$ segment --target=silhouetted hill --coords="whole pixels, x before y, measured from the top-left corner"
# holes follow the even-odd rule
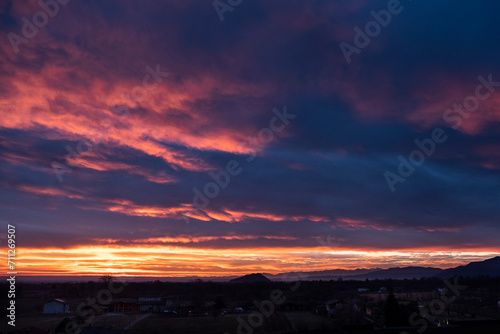
[[[438,275],[438,277],[447,278],[455,276],[472,277],[482,276],[499,277],[500,275],[500,256],[497,257],[477,262],[472,262],[464,266],[461,266],[454,268],[447,269]]]
[[[259,273],[254,273],[230,280],[229,283],[243,283],[262,282],[272,282],[268,278],[263,275]]]
[[[336,280],[340,279],[349,280],[382,279],[407,279],[433,277],[452,277],[457,275],[473,277],[480,276],[486,276],[495,277],[500,276],[500,256],[480,262],[473,262],[466,265],[444,270],[439,268],[427,267],[400,267],[385,269],[367,269],[345,270],[338,269],[334,270],[307,272],[295,272],[272,275],[265,275],[273,281],[284,280],[288,281],[297,280],[309,281],[330,280]]]

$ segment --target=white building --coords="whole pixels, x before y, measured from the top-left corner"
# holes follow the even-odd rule
[[[69,305],[65,300],[59,299],[55,299],[52,301],[44,304],[43,310],[43,314],[60,314],[69,313]]]

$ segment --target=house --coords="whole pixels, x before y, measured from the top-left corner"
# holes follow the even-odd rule
[[[138,299],[140,306],[140,311],[143,312],[158,313],[162,312],[166,309],[165,304],[161,297],[141,297]]]
[[[140,311],[140,304],[138,300],[133,298],[122,298],[120,299],[115,299],[110,302],[105,308],[107,312],[121,313],[138,312]]]
[[[341,301],[337,299],[332,299],[334,300],[330,300],[324,303],[325,306],[328,314],[332,314],[334,311],[338,309],[342,306],[342,302]]]
[[[55,299],[52,301],[44,304],[43,309],[43,314],[60,314],[69,313],[69,305],[66,300],[60,299]]]
[[[374,304],[371,305],[366,307],[366,315],[368,315],[371,319],[375,321],[380,322],[384,320],[384,313],[382,309],[376,306],[373,306]]]
[[[165,302],[165,306],[167,309],[171,309],[180,307],[182,305],[172,299],[166,299]]]
[[[378,292],[379,293],[387,293],[388,291],[386,287],[381,287]]]
[[[172,299],[166,299],[164,302],[164,308],[163,312],[171,314],[176,314],[181,311],[184,305],[177,301]]]

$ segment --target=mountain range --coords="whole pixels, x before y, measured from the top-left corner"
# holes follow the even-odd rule
[[[466,265],[448,269],[444,269],[429,267],[398,267],[386,269],[375,268],[373,269],[363,269],[345,270],[339,269],[322,271],[304,272],[292,272],[272,275],[266,273],[262,274],[273,281],[283,280],[288,281],[300,279],[301,280],[339,280],[337,279],[350,280],[383,279],[407,279],[431,277],[448,278],[456,276],[470,277],[485,276],[495,277],[500,276],[500,255],[493,258],[477,262],[472,262]]]

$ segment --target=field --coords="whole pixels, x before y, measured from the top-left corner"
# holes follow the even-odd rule
[[[239,315],[234,314],[228,315],[214,319],[213,317],[176,317],[156,315],[150,317],[142,321],[133,328],[144,334],[158,334],[162,333],[177,334],[214,333],[218,334],[227,333],[231,334],[238,332],[238,326],[243,327],[241,332],[246,333],[252,332],[259,333],[312,332],[316,332],[332,328],[332,322],[309,312],[275,312],[273,315],[263,321],[261,326],[251,326],[260,322],[256,318],[254,323],[247,313]]]
[[[21,314],[16,316],[16,328],[19,328],[31,326],[37,327],[44,330],[52,330],[67,316],[61,315],[52,315],[30,314]],[[13,328],[6,323],[4,323],[2,318],[0,329],[1,333],[10,331]]]

